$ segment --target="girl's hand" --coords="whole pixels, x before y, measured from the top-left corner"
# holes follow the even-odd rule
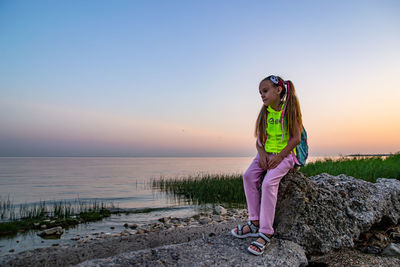
[[[272,159],[269,160],[268,165],[268,169],[273,169],[277,167],[282,161],[284,158],[281,154],[277,154],[273,156]]]
[[[262,169],[267,170],[268,168],[268,158],[267,154],[260,154],[259,157],[259,165]]]

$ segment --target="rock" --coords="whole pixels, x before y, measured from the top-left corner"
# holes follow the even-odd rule
[[[139,234],[144,234],[145,232],[145,230],[143,229],[138,229],[137,232]]]
[[[400,257],[400,246],[399,244],[391,243],[382,251],[383,256],[384,255],[392,256],[399,257]]]
[[[41,230],[42,229],[46,229],[47,227],[47,225],[43,224],[44,225],[40,225]]]
[[[177,224],[181,223],[181,218],[171,218],[170,222],[173,224]]]
[[[208,223],[212,221],[210,218],[206,217],[199,219],[199,223],[203,225]]]
[[[164,218],[159,218],[158,221],[165,223],[168,221],[168,217],[162,217]]]
[[[173,244],[157,247],[122,253],[108,258],[88,260],[77,265],[78,266],[145,266],[219,266],[277,266],[281,267],[288,266],[307,266],[307,259],[303,248],[291,241],[274,239],[266,249],[265,253],[261,256],[254,256],[247,251],[250,241],[246,239],[233,238],[229,232],[204,239],[198,239],[179,244]]]
[[[135,230],[127,230],[127,229],[122,232],[130,235],[133,235],[137,233],[137,231]]]
[[[227,210],[223,207],[219,205],[215,207],[214,212],[214,213],[219,215],[223,215],[227,214]]]
[[[333,176],[325,173],[308,178],[303,174],[299,172],[286,175],[280,183],[274,225],[275,233],[277,237],[293,241],[304,247],[308,253],[324,253],[334,249],[354,246],[354,241],[363,233],[378,225],[397,225],[400,219],[400,180],[379,178],[375,184],[344,175]]]
[[[363,251],[364,253],[371,254],[378,254],[382,252],[382,249],[378,248],[380,247],[372,246],[367,246]]]
[[[132,229],[135,229],[139,226],[136,224],[131,224],[133,225],[128,225],[128,227]]]
[[[400,233],[392,232],[390,235],[390,236],[395,242],[400,243]]]
[[[216,221],[219,222],[221,221],[221,216],[219,215],[213,215],[211,218],[211,219]]]
[[[58,226],[59,227],[56,227],[48,229],[42,231],[37,234],[38,235],[42,237],[49,236],[60,236],[64,233],[64,229],[63,231],[62,227]]]

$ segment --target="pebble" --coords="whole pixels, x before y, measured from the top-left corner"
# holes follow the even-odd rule
[[[227,213],[227,210],[223,207],[219,205],[217,206],[216,206],[214,211],[216,214],[223,215]]]
[[[96,236],[97,239],[112,237],[122,237],[126,238],[131,235],[144,234],[151,232],[166,230],[167,231],[172,231],[176,229],[180,229],[186,227],[191,228],[198,227],[202,227],[202,225],[210,224],[214,224],[226,221],[236,220],[240,219],[245,220],[247,219],[247,209],[237,210],[227,210],[221,206],[217,206],[217,208],[211,212],[201,212],[190,217],[183,218],[173,217],[162,217],[157,220],[159,221],[142,226],[139,230],[137,224],[124,223],[123,227],[131,229],[125,229],[119,233],[106,233],[102,232],[98,233],[93,233],[92,236]],[[84,240],[78,235],[70,239],[73,240],[85,243],[94,239],[87,236]],[[111,225],[110,229],[115,229],[115,227]]]

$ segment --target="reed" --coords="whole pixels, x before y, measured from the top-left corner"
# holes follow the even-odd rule
[[[219,203],[224,204],[229,207],[233,207],[244,208],[246,201],[243,185],[243,179],[241,174],[198,174],[198,175],[181,178],[166,179],[161,177],[152,181],[152,187],[166,193],[168,195],[173,198],[176,202],[181,203],[197,205],[212,203]]]
[[[115,208],[113,203],[98,202],[98,200],[86,202],[80,200],[79,198],[72,201],[59,201],[49,202],[41,201],[37,203],[29,204],[19,204],[19,212],[15,212],[17,206],[8,198],[3,200],[0,196],[0,213],[1,217],[0,228],[0,236],[14,235],[19,231],[23,232],[32,229],[39,229],[41,225],[46,224],[47,227],[53,227],[57,226],[68,227],[81,223],[100,220],[111,215],[111,209]]]
[[[153,188],[165,193],[180,204],[181,203],[198,205],[210,203],[215,204],[224,204],[229,207],[233,207],[246,208],[246,200],[243,185],[243,176],[240,174],[213,174],[199,175],[201,174],[182,178],[172,178],[167,179],[163,177],[155,179],[151,182]],[[334,175],[344,174],[368,181],[375,182],[378,177],[400,179],[400,152],[387,157],[365,157],[341,158],[337,160],[327,159],[310,163],[299,170],[309,176],[317,175],[324,172]]]
[[[2,196],[1,198],[0,196],[0,219],[3,220],[9,218],[14,219],[16,218],[15,207],[15,206],[10,199],[10,195],[9,195],[3,200]]]
[[[355,157],[347,158],[343,157],[336,160],[326,159],[307,164],[299,170],[308,176],[316,175],[322,173],[327,173],[333,175],[345,174],[353,177],[375,183],[377,178],[391,178],[400,180],[400,152],[386,157]]]

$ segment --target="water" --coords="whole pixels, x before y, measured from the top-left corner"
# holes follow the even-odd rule
[[[0,196],[3,200],[9,196],[14,204],[33,203],[44,201],[66,200],[71,201],[78,198],[82,200],[96,200],[106,202],[111,202],[122,208],[155,208],[175,205],[164,195],[153,190],[150,185],[151,181],[160,177],[169,178],[211,173],[221,174],[244,173],[254,157],[182,158],[127,158],[105,157],[26,157],[24,158],[0,158]],[[319,157],[310,157],[309,162],[313,161]]]
[[[239,158],[102,158],[72,157],[50,157],[48,158],[0,158],[0,196],[5,197],[9,194],[14,204],[33,203],[42,200],[72,200],[78,198],[85,200],[95,200],[113,202],[123,208],[132,208],[163,207],[171,205],[166,198],[155,194],[149,185],[152,179],[162,177],[168,178],[194,175],[204,173],[232,173],[243,172],[253,159],[249,157]]]
[[[171,178],[202,174],[223,174],[244,173],[254,157],[182,158],[126,158],[104,157],[22,157],[20,158],[0,158],[0,196],[3,200],[9,197],[13,204],[32,204],[42,201],[73,201],[78,198],[83,201],[96,201],[112,203],[121,208],[135,209],[148,208],[163,208],[149,213],[122,215],[114,215],[99,222],[91,223],[68,229],[59,240],[44,240],[37,236],[34,231],[24,234],[19,234],[11,238],[0,239],[0,256],[7,254],[10,249],[14,249],[16,253],[28,249],[50,246],[54,243],[63,244],[72,242],[71,238],[78,234],[82,236],[95,234],[102,231],[111,233],[123,231],[123,223],[135,223],[141,225],[153,222],[159,218],[167,216],[184,217],[195,214],[199,207],[175,202],[163,193],[151,188],[151,181],[160,177]],[[319,159],[318,157],[310,157],[309,162]]]

